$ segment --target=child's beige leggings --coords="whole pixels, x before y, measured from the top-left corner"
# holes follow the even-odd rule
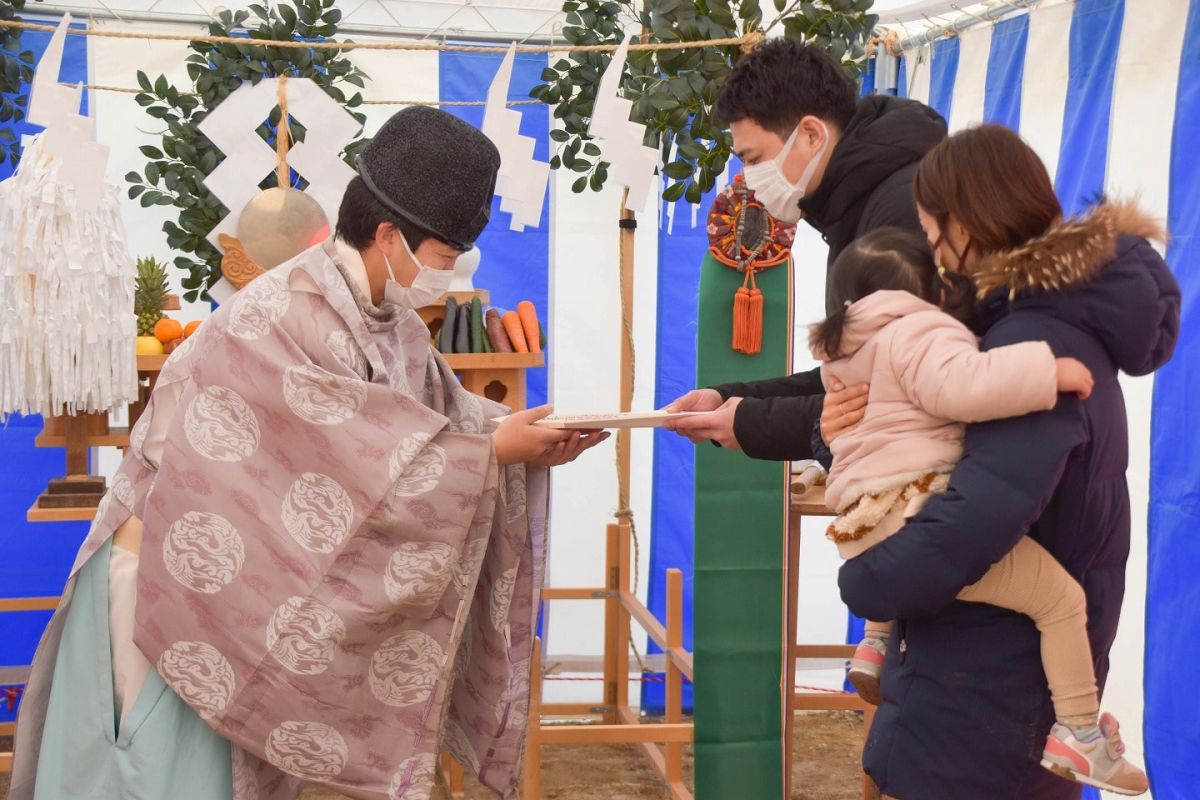
[[[1086,631],[1086,600],[1083,590],[1050,553],[1027,535],[977,583],[965,588],[958,596],[960,600],[989,604],[1027,615],[1034,621],[1041,634],[1041,655],[1057,718],[1098,715],[1099,705],[1090,646]],[[891,623],[867,622],[867,636],[886,636],[890,633]]]

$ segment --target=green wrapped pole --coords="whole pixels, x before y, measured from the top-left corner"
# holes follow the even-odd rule
[[[783,625],[786,597],[784,578],[788,464],[749,459],[742,453],[704,444],[697,447],[695,463],[694,648],[695,797],[699,800],[775,800],[782,798],[786,763],[783,750]],[[732,301],[745,276],[705,255],[700,283],[697,344],[697,387],[774,378],[791,372],[792,316],[791,264],[783,264],[755,274],[764,298],[762,353],[750,356],[732,351]]]

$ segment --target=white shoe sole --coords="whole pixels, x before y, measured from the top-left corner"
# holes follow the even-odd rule
[[[1070,768],[1044,758],[1040,765],[1058,776],[1072,781],[1124,796],[1138,796],[1145,794],[1145,790],[1141,791],[1134,791],[1116,787],[1081,774]]]

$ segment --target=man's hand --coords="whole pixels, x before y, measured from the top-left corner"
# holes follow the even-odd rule
[[[713,389],[695,389],[680,397],[667,406],[663,410],[669,413],[688,412],[704,412],[713,411],[721,407],[724,401],[720,393]]]
[[[699,416],[683,418],[667,422],[665,427],[687,437],[694,443],[698,444],[708,441],[714,441],[726,449],[737,450],[741,449],[735,437],[733,428],[736,410],[743,398],[734,397],[725,402],[710,413]],[[693,392],[680,399],[684,400],[697,392]],[[714,390],[696,390],[701,392]]]
[[[838,436],[857,425],[864,418],[870,385],[864,384],[847,389],[841,382],[834,378],[830,380],[830,391],[825,397],[820,423],[822,438],[828,447]]]
[[[536,466],[553,467],[573,461],[584,451],[609,438],[610,433],[597,431],[569,431],[542,427],[532,424],[552,414],[552,407],[548,405],[514,413],[506,418],[492,435],[498,462],[502,465],[526,463]]]

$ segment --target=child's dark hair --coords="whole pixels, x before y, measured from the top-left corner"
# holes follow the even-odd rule
[[[842,358],[841,345],[850,305],[877,291],[888,290],[906,291],[941,308],[964,323],[974,312],[974,287],[968,276],[948,271],[940,275],[931,249],[924,234],[895,227],[884,227],[871,232],[856,240],[839,255],[830,269],[827,290],[827,307],[833,310],[824,321],[812,327],[809,346],[825,353],[828,360]]]

